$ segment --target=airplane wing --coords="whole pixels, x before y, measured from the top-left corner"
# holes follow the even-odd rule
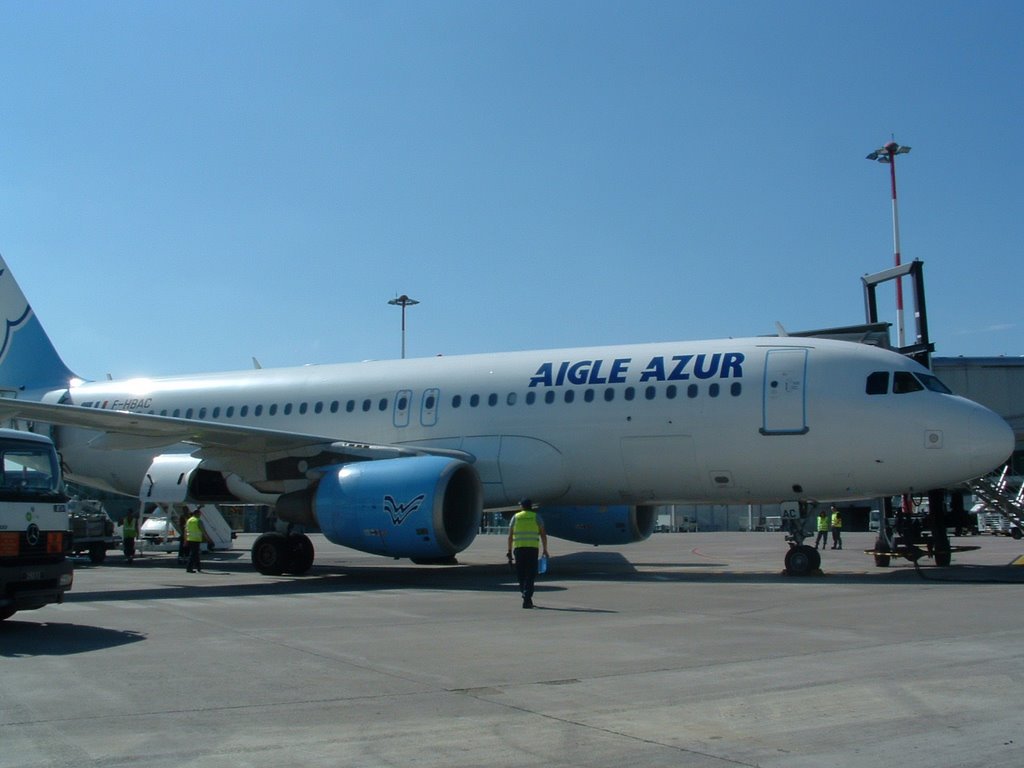
[[[197,445],[196,455],[213,460],[219,469],[229,469],[231,464],[250,465],[251,458],[260,457],[268,460],[299,456],[327,455],[336,463],[394,458],[421,455],[437,455],[455,458],[472,463],[475,457],[465,452],[451,449],[370,444],[356,441],[339,440],[336,436],[313,435],[247,426],[93,408],[64,404],[51,404],[0,397],[0,418],[36,421],[62,426],[90,429],[103,433],[90,443],[93,447],[112,450],[154,448],[180,443]]]

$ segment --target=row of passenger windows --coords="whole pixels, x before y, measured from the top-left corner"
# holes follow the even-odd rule
[[[313,413],[320,414],[327,412],[335,414],[342,410],[342,401],[336,400],[327,403],[320,401],[314,403],[255,405],[205,407],[154,411],[150,410],[150,414],[200,420],[224,418],[228,419],[254,417]],[[601,390],[588,388],[579,392],[573,388],[557,391],[550,388],[542,393],[531,390],[521,398],[525,404],[532,405],[539,401],[550,405],[560,399],[567,404],[579,400],[589,403],[599,400],[612,403],[619,395],[619,389],[608,387]],[[452,396],[450,404],[454,410],[464,407],[475,408],[485,404],[494,408],[503,399],[508,406],[515,406],[520,400],[520,395],[514,391],[501,398],[498,393],[465,395],[457,394]],[[388,411],[390,399],[385,397],[376,400],[369,398],[358,401],[352,399],[344,402],[344,412],[351,413],[356,411],[369,412],[375,409],[381,412]],[[652,385],[641,388],[627,386],[621,390],[621,397],[628,402],[639,399],[654,400],[659,396],[659,389]],[[663,397],[671,401],[684,395],[675,384],[669,384],[663,391]],[[723,394],[722,384],[712,383],[706,387],[706,395],[715,399]],[[396,409],[403,412],[410,407],[409,396],[401,393],[396,400]],[[689,384],[685,389],[685,398],[696,399],[701,393],[698,384]],[[439,401],[436,395],[428,394],[423,401],[423,409],[433,410]],[[728,385],[728,394],[736,398],[742,391],[742,383],[735,381]],[[83,402],[83,407],[107,408],[111,401]]]

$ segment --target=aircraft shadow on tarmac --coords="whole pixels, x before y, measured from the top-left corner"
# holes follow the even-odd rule
[[[254,573],[251,563],[242,553],[227,552],[205,559],[203,574],[187,574],[170,558],[137,560],[131,569],[159,569],[174,573],[177,582],[117,591],[73,591],[66,596],[67,602],[156,600],[195,597],[231,597],[315,594],[335,592],[367,592],[398,589],[449,590],[472,592],[514,593],[517,587],[515,574],[506,562],[450,565],[417,565],[384,559],[371,564],[322,563],[301,576],[261,576],[249,583],[224,583],[221,578]],[[825,571],[815,576],[791,577],[778,570],[729,570],[728,563],[632,563],[616,551],[573,553],[552,558],[550,573],[537,578],[537,594],[560,592],[570,588],[566,582],[613,582],[703,584],[784,584],[793,586],[831,584],[903,584],[924,582],[965,584],[1024,583],[1024,568],[1006,566],[956,565],[946,568],[926,566],[916,570],[904,563],[891,568],[860,572]]]
[[[146,636],[138,632],[119,630],[60,622],[22,621],[9,619],[0,624],[0,658],[21,658],[45,656],[65,656],[116,647],[145,640]]]

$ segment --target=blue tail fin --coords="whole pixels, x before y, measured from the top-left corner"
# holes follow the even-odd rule
[[[67,367],[46,334],[4,260],[0,256],[0,318],[4,318],[0,331],[0,389],[19,392],[68,388],[70,379],[77,378]]]

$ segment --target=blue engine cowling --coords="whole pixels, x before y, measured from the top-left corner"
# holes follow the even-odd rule
[[[327,539],[334,543],[369,553],[426,560],[449,558],[469,546],[479,530],[482,511],[482,487],[477,471],[465,462],[445,457],[420,456],[353,463],[330,468],[313,489],[283,495],[277,502],[277,517],[288,522],[308,523],[315,521]]]
[[[654,506],[636,506],[617,505],[592,507],[574,506],[550,507],[542,506],[539,510],[548,535],[581,543],[597,545],[625,544],[645,540],[653,533],[656,520],[656,511]]]

